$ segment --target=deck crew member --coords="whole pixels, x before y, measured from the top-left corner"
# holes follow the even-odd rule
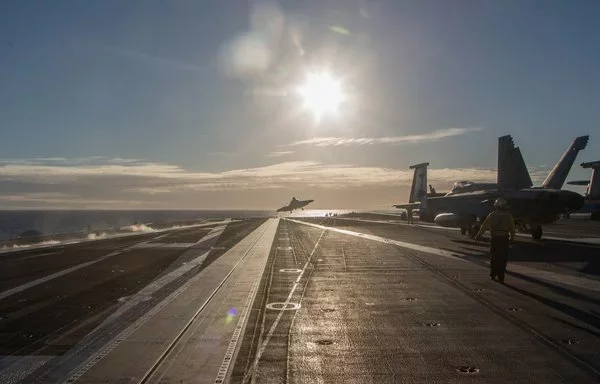
[[[515,234],[515,228],[513,216],[511,214],[507,203],[503,198],[498,198],[494,203],[494,210],[486,218],[474,239],[478,240],[485,231],[489,229],[491,234],[490,249],[491,258],[490,267],[490,276],[492,280],[498,279],[502,284],[504,282],[505,272],[508,259],[509,249],[509,245],[514,242]]]

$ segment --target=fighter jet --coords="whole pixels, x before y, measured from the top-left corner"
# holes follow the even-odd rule
[[[414,170],[414,174],[409,203],[394,205],[394,207],[406,209],[410,217],[413,210],[418,209],[420,221],[433,222],[441,226],[461,228],[462,233],[476,233],[479,225],[491,211],[495,199],[501,197],[508,201],[519,231],[530,233],[533,239],[540,239],[542,235],[542,224],[554,222],[560,214],[580,209],[583,205],[583,197],[575,192],[560,189],[578,152],[586,146],[589,137],[585,136],[575,139],[541,186],[532,188],[532,183],[519,149],[515,147],[510,136],[499,137],[497,183],[474,183],[467,181],[457,182],[451,192],[442,197],[428,197],[426,192],[428,163],[414,165],[409,168]]]
[[[304,210],[304,207],[313,202],[315,200],[297,200],[294,196],[288,205],[277,209],[277,212],[291,212],[295,210],[296,209],[300,209]]]
[[[475,183],[468,181],[460,181],[454,184],[453,190],[447,195],[453,195],[459,193],[490,190],[492,189],[513,190],[532,188],[555,189],[561,189],[572,166],[580,150],[585,149],[589,140],[589,136],[581,136],[576,138],[565,151],[555,166],[551,171],[540,187],[534,187],[519,147],[515,147],[513,139],[509,134],[498,138],[497,181],[497,183]]]
[[[566,184],[577,185],[587,186],[585,196],[584,194],[585,202],[583,208],[573,213],[591,213],[591,220],[600,220],[600,161],[596,161],[592,162],[587,162],[580,164],[584,168],[592,168],[592,174],[590,180],[571,181]]]

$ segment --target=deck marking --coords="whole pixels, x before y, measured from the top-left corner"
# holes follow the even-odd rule
[[[214,382],[216,384],[221,384],[225,382],[228,375],[231,362],[235,360],[238,343],[246,326],[248,318],[248,314],[251,308],[257,293],[259,285],[262,279],[262,278],[268,257],[268,255],[264,263],[263,269],[256,279],[249,293],[243,309],[233,334],[230,341],[224,357]],[[269,248],[269,254],[270,252],[270,246]]]
[[[319,238],[296,280],[295,281],[285,302],[281,303],[282,307],[279,311],[278,315],[271,327],[265,339],[257,352],[250,374],[246,374],[242,382],[244,384],[250,379],[254,380],[256,372],[258,368],[258,364],[262,355],[266,349],[285,311],[291,303],[292,297],[312,258],[316,250],[328,228],[326,226],[321,233]]]
[[[153,308],[120,333],[112,340],[99,349],[96,353],[91,356],[83,363],[72,371],[72,372],[62,384],[70,384],[76,381],[81,377],[97,363],[105,357],[118,346],[155,315],[168,305],[172,301],[192,285],[203,278],[204,274],[197,274],[164,299]],[[246,254],[242,256],[222,281],[208,297],[200,307],[190,321],[192,321],[196,318],[233,272],[244,259],[244,258],[265,233],[267,229],[263,229],[263,232],[258,235],[258,239],[251,244]]]
[[[425,228],[438,230],[453,231],[458,232],[460,228],[443,227],[432,224],[420,224],[422,223],[409,224],[405,222],[390,220],[375,220],[355,218],[339,218],[343,220],[382,224],[399,225],[411,227]],[[574,233],[573,235],[583,237],[577,237],[545,236],[541,239],[582,244],[600,245],[600,237],[595,237],[588,234]],[[527,233],[516,233],[516,236],[527,238],[531,237],[531,235]],[[563,233],[554,231],[544,231],[545,234],[565,235]],[[295,221],[292,218],[287,220]],[[309,224],[304,222],[303,224]],[[313,225],[318,225],[316,224],[310,224]]]
[[[465,262],[470,262],[481,266],[481,260],[476,258],[471,254],[467,254],[459,252],[451,252],[444,250],[385,238],[337,228],[324,226],[290,219],[286,219],[297,223],[322,229],[326,228],[332,231],[349,235],[398,246],[435,255],[446,257]],[[508,272],[514,272],[519,273],[555,283],[563,284],[595,291],[600,291],[600,281],[583,277],[575,276],[531,268],[513,263],[508,266]]]
[[[463,255],[457,252],[452,252],[435,248],[415,244],[396,240],[389,239],[378,236],[363,233],[341,229],[333,227],[328,227],[317,224],[309,223],[291,219],[286,219],[297,223],[322,229],[327,229],[336,232],[349,235],[354,236],[389,244],[393,244],[402,247],[414,250],[428,253],[450,258],[465,262],[468,262],[463,257]]]
[[[113,252],[97,259],[82,263],[47,276],[31,281],[30,282],[10,289],[0,293],[0,300],[8,297],[38,285],[62,276],[86,267],[105,260],[109,258],[123,253],[129,249],[124,249],[124,250]]]

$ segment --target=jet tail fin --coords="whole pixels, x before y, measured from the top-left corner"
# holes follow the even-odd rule
[[[420,163],[422,164],[413,165],[408,168],[410,169],[414,169],[414,171],[412,183],[409,200],[409,203],[420,202],[422,207],[424,208],[426,203],[427,191],[428,184],[427,183],[427,168],[429,165],[429,163]]]
[[[583,163],[580,165],[584,168],[592,168],[592,175],[589,182],[587,189],[587,193],[588,198],[595,200],[600,198],[600,161],[591,162]]]
[[[533,184],[519,148],[515,147],[513,139],[510,135],[506,135],[498,138],[498,154],[497,181],[499,189],[519,189],[530,188]]]
[[[580,150],[585,149],[589,140],[589,136],[580,136],[574,140],[564,153],[558,162],[551,171],[543,183],[541,187],[555,189],[562,189],[568,174]]]

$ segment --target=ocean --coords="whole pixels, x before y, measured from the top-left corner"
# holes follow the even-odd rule
[[[257,210],[118,210],[84,210],[80,211],[72,210],[9,210],[0,212],[0,240],[11,239],[21,235],[38,236],[46,236],[87,232],[113,230],[134,225],[170,224],[175,225],[182,222],[206,219],[243,218],[262,217],[276,217],[277,213],[273,211]],[[297,217],[324,216],[334,213],[340,214],[359,211],[345,210],[330,210],[308,209],[303,211],[297,211],[292,214],[280,215]]]
[[[21,211],[13,210],[11,211],[0,211],[0,240],[10,239],[23,234],[42,236],[108,230],[141,224],[150,225],[154,223],[166,224],[171,223],[175,225],[180,222],[199,220],[212,218],[216,219],[233,218],[268,217],[274,215],[272,211],[243,211],[187,210],[183,211],[167,210],[162,211],[156,210],[137,210],[133,211],[119,210],[113,211],[103,210],[97,211],[51,210],[37,211],[29,210]]]

